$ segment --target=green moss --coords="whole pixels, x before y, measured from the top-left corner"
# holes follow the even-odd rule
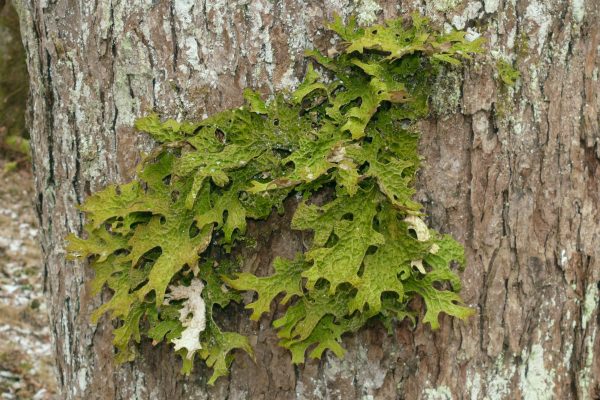
[[[510,63],[503,59],[499,59],[496,63],[497,78],[498,84],[498,93],[497,100],[495,104],[495,112],[499,119],[503,119],[513,111],[514,107],[514,96],[515,86],[521,75],[519,71],[514,68]]]
[[[517,41],[516,46],[515,52],[519,58],[524,58],[528,55],[530,50],[529,47],[529,40],[528,36],[525,32],[521,32]]]
[[[520,74],[518,70],[517,70],[509,63],[502,59],[497,61],[496,66],[498,74],[500,81],[506,85],[511,87],[515,85],[516,81],[520,78]]]
[[[459,109],[462,95],[462,73],[454,67],[444,68],[443,73],[438,73],[434,85],[434,89],[431,98],[431,108],[435,115],[444,116],[456,113]]]
[[[356,331],[372,319],[378,319],[391,329],[393,322],[415,315],[408,305],[413,297],[421,297],[427,307],[424,320],[436,329],[440,312],[464,319],[474,311],[461,303],[459,278],[451,268],[452,261],[464,264],[463,248],[453,239],[425,227],[421,205],[413,200],[415,174],[419,166],[418,139],[413,123],[427,115],[431,88],[441,64],[454,64],[479,50],[479,42],[466,42],[463,32],[442,33],[431,29],[427,20],[415,15],[409,25],[397,20],[361,29],[352,18],[346,25],[338,18],[330,25],[347,47],[332,59],[314,50],[308,54],[320,67],[310,66],[302,83],[293,93],[279,93],[265,103],[256,92],[246,91],[244,107],[220,112],[199,123],[162,122],[155,114],[138,120],[135,127],[150,134],[160,144],[139,166],[138,179],[122,186],[111,186],[87,199],[80,209],[87,214],[86,239],[69,236],[70,257],[89,257],[96,274],[91,286],[95,293],[108,286],[114,296],[96,311],[95,318],[106,312],[123,324],[114,332],[119,361],[131,360],[135,355],[135,343],[144,337],[176,344],[188,373],[197,355],[215,370],[209,383],[227,372],[235,348],[253,354],[248,339],[236,332],[223,332],[214,319],[215,312],[241,299],[240,292],[257,292],[256,300],[247,305],[254,321],[270,311],[272,303],[290,304],[285,313],[274,322],[282,346],[290,350],[293,363],[303,363],[306,355],[319,358],[327,348],[340,357],[345,352],[340,343],[342,335]],[[307,251],[292,260],[277,258],[274,263],[275,273],[265,277],[240,272],[227,254],[232,248],[256,241],[244,237],[248,220],[264,220],[273,212],[284,212],[283,201],[292,195],[304,199],[293,215],[291,228],[315,233]],[[202,307],[190,310],[201,324],[198,343],[180,344],[189,320],[180,321],[179,309],[192,306],[181,298],[181,289],[192,284],[202,288]],[[330,201],[317,206],[311,200],[325,190]],[[220,253],[218,263],[211,257]]]

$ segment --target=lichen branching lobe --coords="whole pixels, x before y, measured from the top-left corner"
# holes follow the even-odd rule
[[[393,322],[417,316],[408,304],[415,296],[423,299],[426,309],[423,321],[437,329],[440,312],[464,319],[472,313],[459,297],[460,280],[451,265],[464,263],[463,249],[453,238],[426,227],[421,205],[413,199],[415,174],[419,166],[418,136],[413,123],[427,115],[431,83],[441,63],[458,64],[480,49],[480,41],[468,42],[464,32],[441,33],[430,26],[427,20],[415,14],[409,22],[398,19],[366,28],[358,27],[352,18],[344,25],[339,17],[329,26],[340,38],[337,54],[326,56],[316,50],[307,52],[310,62],[302,84],[292,93],[276,93],[267,101],[248,89],[245,106],[221,112],[199,122],[162,121],[154,114],[137,120],[136,128],[151,135],[159,144],[138,166],[137,179],[126,184],[111,186],[89,197],[81,207],[87,218],[83,237],[69,236],[69,256],[89,259],[96,276],[90,284],[95,294],[107,287],[113,296],[93,313],[94,322],[105,313],[120,322],[113,335],[119,362],[135,358],[135,343],[144,337],[175,344],[183,360],[183,372],[190,372],[196,355],[214,370],[210,383],[228,372],[234,348],[253,354],[248,338],[236,332],[224,332],[215,321],[214,312],[240,300],[242,291],[256,292],[255,300],[246,306],[256,321],[277,301],[289,305],[282,317],[273,322],[282,346],[291,352],[293,363],[302,363],[306,356],[320,358],[326,349],[343,357],[342,335],[360,330],[369,319],[378,319],[391,329]],[[222,255],[235,246],[242,246],[248,220],[264,220],[273,212],[283,212],[283,202],[292,195],[303,199],[292,217],[292,228],[315,234],[307,251],[293,259],[276,258],[273,275],[260,277],[239,270],[233,261],[210,259],[218,246]],[[317,205],[311,199],[324,190],[331,193],[326,203]],[[191,286],[202,288],[201,298],[191,293]],[[195,344],[186,329],[194,329]]]

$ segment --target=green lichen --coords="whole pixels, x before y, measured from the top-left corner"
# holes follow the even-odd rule
[[[135,127],[151,135],[160,144],[139,166],[138,179],[128,184],[111,186],[87,199],[81,207],[87,218],[84,239],[70,235],[70,257],[88,257],[96,274],[91,284],[94,294],[108,286],[113,296],[94,313],[94,321],[105,313],[121,322],[114,339],[119,362],[135,358],[135,343],[145,337],[177,344],[185,372],[191,371],[195,355],[201,357],[214,372],[209,384],[227,373],[234,348],[253,354],[248,339],[237,332],[223,332],[213,317],[218,310],[241,300],[241,291],[257,292],[257,298],[247,306],[254,321],[270,311],[273,301],[288,305],[287,312],[273,322],[283,347],[291,351],[293,363],[302,363],[307,356],[319,358],[327,348],[340,357],[345,353],[340,343],[342,335],[359,330],[369,319],[378,319],[391,329],[393,322],[417,315],[408,305],[414,297],[422,297],[426,306],[424,321],[437,329],[440,312],[464,319],[474,311],[461,303],[459,278],[452,269],[452,262],[464,263],[463,248],[452,238],[427,228],[422,219],[421,205],[413,200],[415,174],[419,166],[418,139],[413,123],[427,115],[430,89],[441,64],[455,64],[480,49],[480,42],[467,42],[464,32],[441,33],[429,27],[427,20],[415,15],[410,23],[394,20],[367,28],[359,28],[353,18],[345,26],[338,17],[329,27],[342,39],[343,50],[331,59],[314,50],[308,54],[321,68],[309,67],[301,85],[292,93],[278,93],[269,101],[263,101],[258,94],[247,90],[245,106],[218,113],[198,123],[163,122],[154,114],[138,120]],[[283,201],[292,195],[303,199],[292,218],[292,228],[315,233],[307,251],[292,260],[276,258],[273,275],[261,277],[239,271],[227,254],[233,248],[253,241],[245,238],[247,220],[264,220],[275,210],[283,213]],[[202,289],[204,309],[191,310],[201,325],[194,327],[202,332],[193,346],[182,345],[184,328],[179,310],[189,305],[180,293],[193,283]],[[316,203],[314,195],[324,193],[329,201]]]

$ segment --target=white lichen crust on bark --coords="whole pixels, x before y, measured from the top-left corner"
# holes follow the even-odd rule
[[[507,1],[491,0],[397,1],[351,0],[155,1],[17,0],[31,79],[30,122],[36,183],[36,204],[40,219],[46,283],[60,386],[66,399],[94,398],[111,399],[248,399],[471,398],[592,399],[600,395],[600,347],[598,299],[600,276],[600,201],[599,86],[600,4],[597,0]],[[421,150],[427,162],[419,176],[418,200],[424,202],[434,228],[453,234],[467,247],[467,265],[463,278],[463,296],[478,312],[465,323],[444,317],[437,332],[419,323],[414,330],[407,321],[396,326],[391,337],[378,324],[344,340],[348,351],[343,361],[329,355],[296,367],[290,364],[290,355],[276,346],[278,340],[267,319],[251,324],[241,308],[223,317],[228,327],[247,334],[256,348],[256,365],[246,354],[237,354],[230,376],[207,388],[207,372],[199,363],[190,377],[179,376],[180,363],[169,347],[141,343],[137,361],[121,366],[113,364],[112,325],[104,320],[97,326],[89,324],[90,313],[103,299],[92,297],[86,283],[92,274],[83,264],[65,261],[64,238],[68,232],[81,233],[83,219],[74,205],[109,183],[130,180],[141,152],[153,148],[149,139],[133,132],[134,119],[152,110],[166,117],[198,120],[216,111],[241,104],[243,88],[252,87],[265,95],[297,84],[305,65],[303,49],[314,47],[326,50],[333,42],[322,21],[355,12],[362,23],[414,12],[425,13],[442,27],[468,29],[471,35],[487,37],[490,54],[478,58],[462,72],[450,69],[436,83],[432,117],[422,123]],[[291,257],[303,248],[301,235],[288,229],[290,216],[273,216],[267,224],[249,225],[249,233],[258,238],[256,249],[244,251],[245,269],[264,273],[275,255]],[[495,71],[496,60],[508,60],[522,75],[512,88],[501,83]]]

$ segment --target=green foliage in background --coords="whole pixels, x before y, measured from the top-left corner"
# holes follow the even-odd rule
[[[270,312],[273,302],[289,305],[283,316],[273,322],[282,346],[291,352],[293,363],[303,363],[306,356],[320,358],[327,349],[343,357],[342,335],[360,330],[370,319],[378,319],[391,329],[395,320],[414,319],[417,313],[408,306],[412,298],[422,297],[426,308],[424,320],[436,329],[440,312],[464,319],[474,312],[461,304],[459,278],[451,266],[464,263],[463,249],[453,238],[426,227],[421,205],[413,200],[415,174],[419,166],[418,136],[413,123],[428,115],[428,100],[432,81],[442,63],[456,64],[480,49],[481,41],[467,42],[464,32],[442,33],[433,29],[425,18],[415,15],[409,23],[398,19],[367,28],[358,27],[352,18],[346,26],[338,17],[329,27],[342,39],[337,54],[326,56],[315,50],[307,53],[320,67],[309,65],[302,84],[292,93],[278,93],[266,102],[256,93],[247,90],[245,106],[221,112],[198,123],[162,121],[154,114],[138,120],[136,128],[151,135],[160,145],[140,164],[136,181],[111,186],[89,197],[81,207],[87,218],[83,239],[71,234],[69,250],[72,257],[89,258],[96,275],[91,284],[95,293],[108,286],[113,296],[94,313],[95,322],[104,312],[120,322],[114,340],[120,362],[134,359],[135,343],[145,337],[171,343],[184,360],[183,371],[189,372],[197,355],[215,370],[210,382],[227,373],[234,348],[253,354],[247,338],[236,332],[224,332],[214,318],[215,312],[241,299],[241,292],[256,292],[255,300],[248,305],[253,321]],[[235,246],[243,246],[248,220],[264,220],[273,212],[283,213],[283,201],[293,195],[301,201],[292,218],[292,228],[314,233],[308,250],[294,259],[276,258],[272,275],[260,277],[242,271],[226,254]],[[220,253],[218,263],[212,256]]]
[[[16,166],[19,162],[29,159],[30,150],[25,123],[25,113],[28,90],[28,78],[25,55],[20,35],[18,15],[10,3],[0,2],[0,154],[13,161],[7,165]]]

